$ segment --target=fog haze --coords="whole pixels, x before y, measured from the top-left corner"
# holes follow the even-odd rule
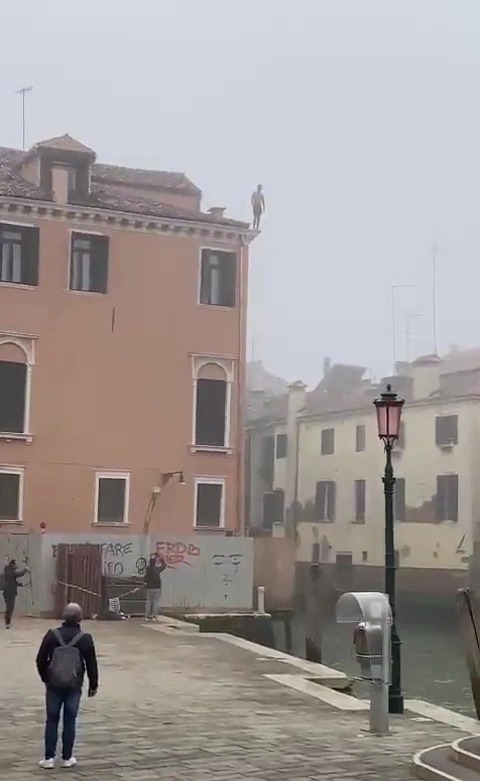
[[[204,206],[225,205],[229,216],[250,219],[250,192],[261,181],[268,203],[261,236],[251,245],[250,348],[274,373],[315,383],[321,373],[322,358],[363,364],[377,376],[392,369],[390,285],[413,284],[415,289],[397,291],[397,359],[406,357],[405,326],[407,312],[424,316],[411,319],[410,356],[432,351],[432,243],[437,245],[438,345],[443,352],[452,342],[466,347],[480,344],[478,305],[480,242],[480,5],[477,0],[296,0],[114,0],[76,4],[51,0],[2,0],[0,18],[3,31],[0,52],[1,127],[0,146],[22,146],[20,86],[35,86],[27,101],[27,144],[67,132],[97,151],[98,161],[186,172],[204,190]]]

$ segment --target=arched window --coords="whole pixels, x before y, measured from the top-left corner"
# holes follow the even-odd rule
[[[203,361],[197,361],[194,367],[194,445],[200,447],[228,447],[230,436],[230,403],[231,381],[230,373],[226,367],[213,360],[204,359]]]
[[[31,369],[33,362],[33,350],[30,340],[25,344],[23,339],[6,337],[0,336],[0,434],[15,434],[19,435],[28,433],[29,425]]]

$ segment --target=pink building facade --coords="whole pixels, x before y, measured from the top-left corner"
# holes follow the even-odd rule
[[[28,154],[0,147],[0,531],[42,531],[78,534],[113,527],[116,532],[141,533],[147,521],[150,532],[185,535],[205,531],[221,534],[243,532],[243,435],[248,246],[254,235],[246,224],[224,218],[223,208],[200,212],[200,191],[184,175],[95,164],[95,153],[67,135],[37,144]]]

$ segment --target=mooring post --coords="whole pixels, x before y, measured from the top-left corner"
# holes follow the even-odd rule
[[[257,612],[263,614],[265,613],[265,586],[257,586]]]
[[[310,566],[310,577],[306,601],[305,628],[305,653],[307,661],[322,663],[322,634],[323,612],[321,591],[320,568],[318,562],[313,562]]]

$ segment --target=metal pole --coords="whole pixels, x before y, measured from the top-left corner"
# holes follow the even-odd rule
[[[401,642],[396,629],[396,570],[394,532],[394,507],[393,503],[395,480],[392,463],[392,444],[385,444],[386,462],[383,480],[385,500],[385,591],[389,599],[392,614],[391,637],[392,667],[392,673],[388,699],[389,703],[389,713],[400,714],[404,713],[404,702],[401,687]]]

